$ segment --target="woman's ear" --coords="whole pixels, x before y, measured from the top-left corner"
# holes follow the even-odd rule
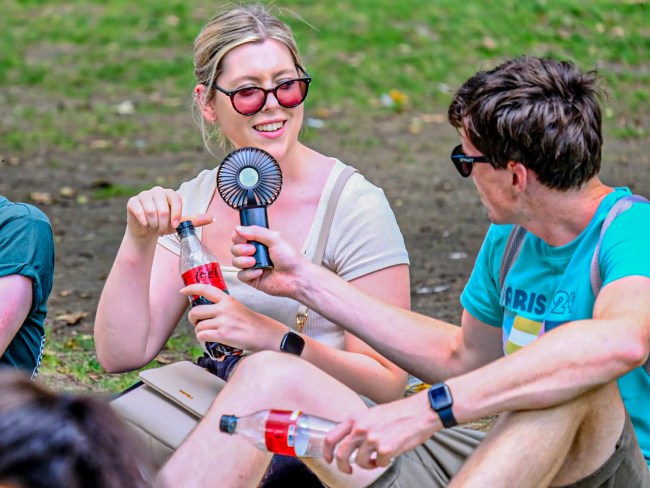
[[[208,95],[208,90],[206,86],[202,84],[199,84],[195,86],[194,92],[198,106],[206,122],[211,123],[215,123],[217,120],[216,112],[215,112],[213,103],[207,101]]]

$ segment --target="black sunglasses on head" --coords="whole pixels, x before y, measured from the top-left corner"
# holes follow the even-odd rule
[[[463,153],[462,145],[458,145],[451,151],[451,160],[455,167],[462,177],[468,178],[471,174],[474,163],[490,163],[484,156],[469,156]]]
[[[309,85],[312,79],[300,66],[297,66],[298,70],[304,74],[304,77],[290,79],[282,82],[273,88],[269,89],[265,89],[261,87],[244,87],[239,89],[228,91],[214,84],[215,89],[223,93],[229,97],[232,105],[235,110],[242,115],[249,116],[256,114],[263,108],[266,102],[268,94],[272,93],[281,106],[287,108],[293,108],[301,104],[306,98],[308,91]]]

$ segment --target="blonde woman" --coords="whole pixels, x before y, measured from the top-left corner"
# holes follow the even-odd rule
[[[287,378],[301,374],[302,364],[314,366],[374,402],[387,402],[402,396],[407,375],[360,340],[314,312],[310,314],[308,328],[295,339],[305,341],[299,361],[287,360],[291,354],[281,354],[281,341],[296,324],[297,301],[268,296],[238,281],[230,258],[231,237],[240,214],[224,203],[216,190],[216,169],[206,170],[176,190],[155,187],[128,200],[126,232],[99,302],[95,326],[95,340],[99,361],[107,371],[120,372],[141,368],[158,354],[188,307],[188,299],[178,292],[184,286],[178,271],[179,243],[174,230],[181,220],[191,216],[202,242],[220,261],[230,296],[215,290],[211,299],[215,304],[195,307],[189,315],[200,341],[219,342],[254,353],[241,361],[242,365],[262,351],[274,351],[254,363],[262,371],[269,361],[287,362]],[[214,133],[232,148],[257,147],[273,155],[283,171],[282,193],[268,210],[269,227],[284,236],[294,248],[308,257],[313,256],[325,209],[333,184],[345,165],[302,144],[298,138],[304,115],[304,103],[311,81],[289,28],[261,5],[248,5],[230,9],[209,21],[195,40],[194,61],[197,84],[194,93],[199,122],[206,143]],[[410,308],[408,257],[394,214],[381,190],[357,174],[352,176],[341,193],[322,264],[353,285],[399,307]],[[225,370],[218,371],[232,383],[240,380],[227,361]],[[286,400],[299,409],[300,398]]]

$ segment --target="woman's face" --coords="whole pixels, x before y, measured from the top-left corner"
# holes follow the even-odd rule
[[[295,147],[304,116],[304,108],[302,104],[293,108],[286,108],[279,105],[273,93],[268,93],[265,104],[260,111],[250,116],[242,115],[235,110],[228,95],[216,91],[213,103],[217,122],[224,134],[236,148],[245,147],[255,147],[265,150],[280,161]],[[232,49],[222,60],[222,73],[216,81],[219,86],[225,90],[230,91],[246,87],[259,87],[270,89],[287,80],[303,76],[297,69],[290,52],[286,46],[276,40],[268,39],[259,43],[248,43]]]

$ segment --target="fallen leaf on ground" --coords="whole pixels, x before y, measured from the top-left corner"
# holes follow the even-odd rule
[[[59,188],[59,195],[66,198],[73,198],[75,195],[75,191],[73,188],[66,186]]]
[[[52,198],[50,193],[46,192],[32,192],[29,196],[30,200],[34,201],[34,202],[46,205],[48,205],[52,203]]]
[[[169,364],[173,362],[173,360],[172,358],[161,353],[155,358],[156,361],[161,364]]]
[[[89,314],[85,312],[73,312],[75,313],[63,314],[59,315],[54,318],[57,320],[65,321],[67,325],[75,325]]]

